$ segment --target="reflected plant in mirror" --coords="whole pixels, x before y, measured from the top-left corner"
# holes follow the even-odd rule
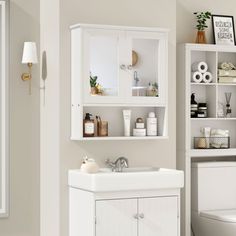
[[[150,81],[147,91],[147,96],[156,97],[158,97],[158,86],[157,82],[151,83]]]
[[[103,92],[102,87],[102,86],[98,83],[97,82],[98,77],[96,76],[92,76],[91,72],[90,74],[90,80],[91,94],[94,95],[102,95]]]

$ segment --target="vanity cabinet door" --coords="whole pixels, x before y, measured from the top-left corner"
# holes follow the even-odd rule
[[[155,198],[151,198],[139,199],[139,222],[138,226],[139,236],[178,236],[178,197],[157,197]]]
[[[136,217],[137,211],[137,199],[123,199],[121,200],[108,200],[96,201],[96,236],[137,236],[137,221]]]

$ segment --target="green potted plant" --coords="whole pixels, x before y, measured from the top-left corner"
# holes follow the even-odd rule
[[[97,76],[94,76],[90,75],[90,80],[91,94],[95,95],[96,94],[98,93],[97,88]]]
[[[211,13],[207,11],[208,12],[194,12],[194,13],[196,16],[197,23],[196,28],[198,30],[196,39],[196,43],[201,43],[205,44],[206,43],[205,30],[207,28],[208,28],[207,24],[207,20],[211,18]]]

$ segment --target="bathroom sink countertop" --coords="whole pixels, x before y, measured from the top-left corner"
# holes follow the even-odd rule
[[[101,168],[98,173],[90,174],[82,172],[78,169],[73,170],[69,170],[68,181],[69,186],[80,189],[95,192],[123,191],[138,190],[166,189],[169,188],[175,189],[176,188],[182,188],[184,184],[184,176],[183,172],[178,170],[161,168],[153,167],[143,167],[141,168],[127,168],[122,172],[113,172],[108,168]]]

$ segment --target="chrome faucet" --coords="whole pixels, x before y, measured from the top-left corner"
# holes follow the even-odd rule
[[[108,167],[112,169],[112,172],[123,172],[124,167],[125,168],[128,168],[129,167],[128,160],[128,159],[124,157],[120,157],[118,158],[113,162],[109,160],[111,159],[108,159],[104,162],[106,163]]]
[[[138,77],[138,75],[137,71],[134,71],[134,75],[135,85],[137,87],[140,80]]]

